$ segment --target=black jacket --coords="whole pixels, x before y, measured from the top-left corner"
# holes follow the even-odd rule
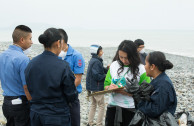
[[[165,72],[164,72],[159,75],[159,76],[152,80],[150,84],[153,85],[154,89],[154,91],[151,96],[151,101],[141,101],[138,105],[138,109],[148,116],[151,117],[156,117],[160,116],[163,112],[167,111],[174,115],[175,111],[176,111],[177,103],[177,99],[175,90],[173,85],[171,81],[167,75],[166,76]]]
[[[145,61],[147,54],[146,53],[142,53],[144,54],[139,53],[140,59],[142,64],[145,65]]]
[[[90,61],[89,60],[88,70],[87,68],[86,84],[86,89],[90,91],[100,91],[104,90],[104,81],[106,76],[107,70],[107,69],[103,67],[103,60],[99,57],[96,55],[92,55],[92,57]]]
[[[78,93],[75,86],[74,82],[75,78],[67,62],[62,60],[58,59],[57,55],[49,51],[44,51],[43,53],[36,57],[31,60],[27,67],[25,71],[26,82],[28,87],[28,89],[32,97],[31,104],[31,110],[44,115],[61,115],[65,116],[70,115],[69,107],[69,103],[74,102],[78,97]]]

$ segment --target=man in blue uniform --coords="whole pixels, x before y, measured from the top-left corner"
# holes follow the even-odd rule
[[[32,39],[31,41],[32,36],[31,34],[32,32],[30,28],[26,26],[22,25],[18,25],[15,29],[12,35],[13,39],[13,45],[10,45],[8,49],[2,53],[0,55],[0,75],[1,85],[3,90],[4,102],[2,107],[4,116],[6,117],[7,121],[7,122],[6,126],[29,126],[30,124],[30,120],[29,116],[30,108],[27,100],[31,100],[31,97],[28,91],[25,79],[24,71],[26,67],[30,60],[24,53],[23,51],[29,48],[32,44]]]
[[[77,88],[78,93],[80,93],[82,92],[82,88],[81,83],[82,76],[84,73],[85,63],[83,58],[81,54],[82,53],[80,53],[74,49],[68,44],[67,45],[68,37],[66,33],[63,29],[58,29],[62,37],[62,50],[60,54],[59,53],[59,57],[63,60],[67,61],[69,64],[71,69],[74,73],[76,78],[75,81],[75,85]],[[72,103],[71,109],[70,107],[71,118],[71,122],[72,126],[80,126],[80,104],[79,99]]]

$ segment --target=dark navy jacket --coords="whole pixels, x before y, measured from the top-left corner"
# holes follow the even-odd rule
[[[70,115],[69,110],[69,103],[72,102],[77,99],[78,95],[74,82],[75,78],[67,62],[63,60],[58,59],[57,55],[49,51],[44,51],[43,53],[36,57],[31,60],[27,67],[25,71],[25,75],[28,88],[29,91],[32,97],[31,104],[31,111],[34,111],[40,114],[47,115],[64,115],[62,116]]]
[[[104,90],[104,82],[106,75],[107,71],[108,70],[104,68],[103,65],[103,60],[99,57],[96,55],[92,55],[92,57],[90,61],[89,60],[88,70],[87,68],[86,84],[86,89],[90,91],[100,91]]]
[[[151,96],[151,100],[150,102],[146,101],[141,101],[138,105],[138,109],[150,117],[156,117],[160,116],[163,112],[167,111],[174,115],[174,114],[176,110],[177,104],[177,100],[176,93],[175,91],[172,83],[168,76],[164,72],[159,75],[159,76],[152,80],[150,84],[152,84],[154,88],[154,91]]]
[[[139,53],[140,59],[142,64],[145,65],[145,61],[147,54],[145,53],[141,54],[143,53]]]

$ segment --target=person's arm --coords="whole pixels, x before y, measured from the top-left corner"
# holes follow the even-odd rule
[[[75,86],[77,87],[81,82],[82,76],[84,73],[85,63],[83,58],[81,54],[77,54],[79,55],[75,55],[73,61],[75,62],[73,63],[74,65],[73,71],[76,78],[75,79]]]
[[[74,76],[72,71],[71,70],[69,66],[68,65],[63,73],[64,73],[62,80],[63,81],[62,83],[62,87],[64,95],[65,95],[68,102],[69,103],[74,102],[78,97],[78,93],[74,83],[75,83],[75,76]]]
[[[20,75],[22,82],[25,94],[29,102],[32,98],[28,90],[26,83],[25,76],[24,72],[30,60],[26,58],[27,59],[24,59],[20,65]]]
[[[108,64],[107,67],[104,67],[104,72],[106,75],[110,67],[110,64]]]
[[[106,75],[104,83],[104,89],[107,90],[108,90],[110,85],[111,85],[112,78],[110,73],[110,69],[109,69]]]
[[[104,83],[104,90],[108,90],[118,88],[118,86],[114,84],[112,84],[112,78],[110,73],[110,69],[109,69],[106,75],[106,77]]]
[[[92,73],[92,77],[95,81],[99,82],[100,81],[104,81],[104,80],[106,76],[104,73],[104,70],[102,64],[99,62],[94,62],[92,65],[92,69],[91,67]]]
[[[29,102],[32,98],[28,90],[27,85],[23,85],[24,91],[26,96]]]
[[[158,117],[161,113],[162,115],[163,109],[164,111],[164,106],[165,104],[163,100],[166,99],[166,94],[163,94],[159,92],[155,92],[155,93],[152,97],[151,95],[151,99],[150,103],[149,101],[140,101],[140,103],[138,105],[138,109],[144,113],[145,114],[149,116],[150,117]]]
[[[143,101],[142,99],[138,105],[138,109],[150,117],[157,117],[163,113],[165,111],[166,111],[169,106],[169,94],[167,90],[169,90],[169,89],[168,85],[164,82],[164,83],[159,82],[158,86],[159,84],[163,85],[165,86],[160,86],[162,87],[156,89],[152,94],[150,98],[150,101]]]
[[[139,85],[141,85],[142,82],[145,81],[148,83],[150,83],[151,82],[150,77],[147,76],[145,71],[144,73],[140,75]]]
[[[103,66],[103,70],[106,75],[108,71],[108,68],[104,67]]]
[[[75,74],[75,84],[76,88],[81,82],[82,76],[82,74]]]

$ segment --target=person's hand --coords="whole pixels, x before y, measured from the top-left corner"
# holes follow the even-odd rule
[[[112,84],[110,85],[105,87],[105,90],[108,90],[118,88],[118,86],[114,84]]]
[[[107,66],[107,69],[109,69],[110,65],[109,63]]]
[[[112,84],[109,86],[109,90],[111,89],[115,89],[119,87],[118,86],[114,84]]]
[[[127,93],[123,88],[121,89],[116,90],[113,92],[119,93],[123,95],[133,96],[132,95],[132,94]]]

